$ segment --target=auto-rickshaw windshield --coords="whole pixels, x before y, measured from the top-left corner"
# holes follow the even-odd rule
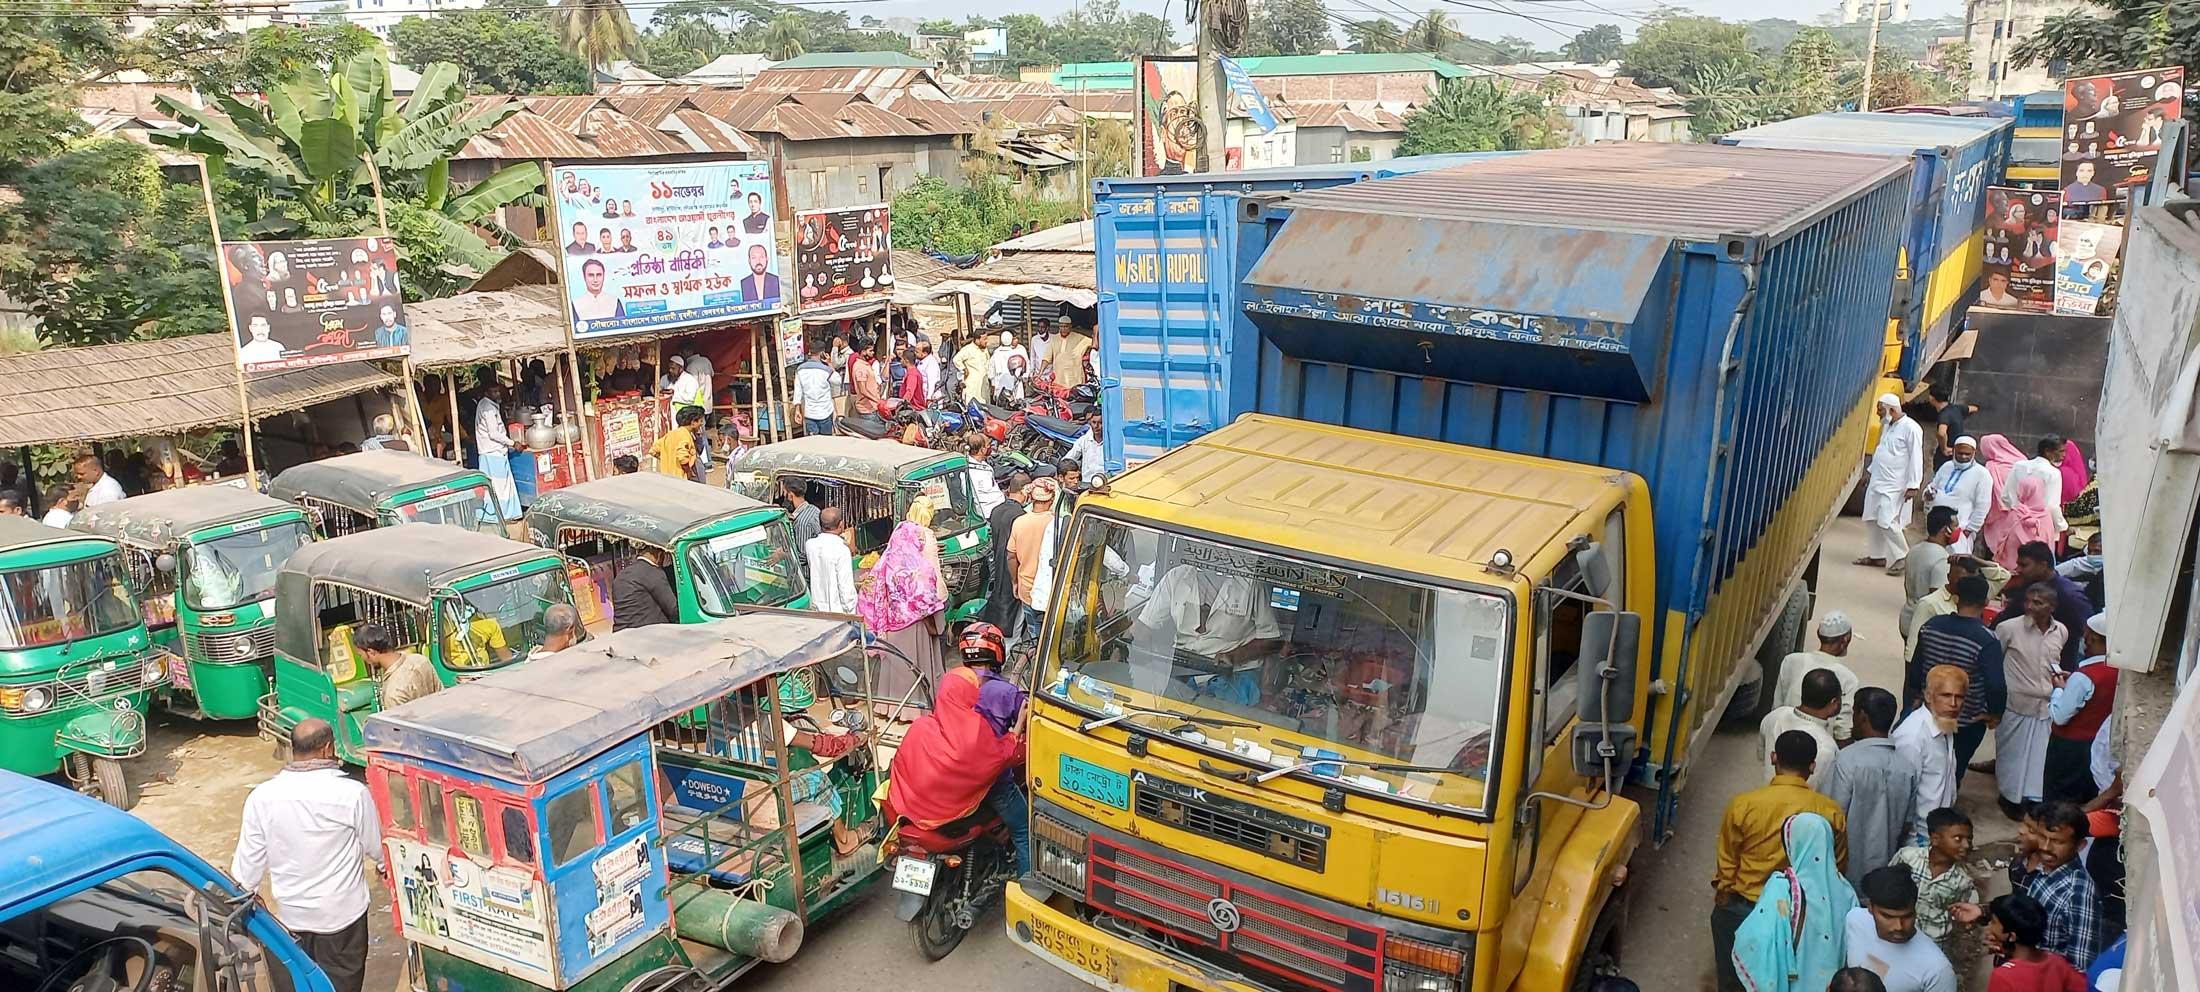
[[[714,616],[731,616],[739,606],[777,606],[793,601],[804,592],[804,579],[793,550],[792,531],[784,518],[696,542],[685,552],[701,609]]]
[[[272,596],[280,566],[309,539],[308,525],[302,520],[222,536],[190,545],[184,554],[183,590],[187,604],[199,611],[225,610]]]
[[[0,649],[17,650],[52,645],[124,630],[140,622],[140,614],[126,580],[125,566],[117,553],[65,564],[0,573]]]
[[[904,490],[913,490],[912,499],[916,494],[930,498],[937,509],[932,522],[933,533],[940,538],[950,537],[972,529],[981,522],[976,509],[976,501],[967,469],[955,468],[904,485]]]
[[[572,602],[564,570],[553,567],[442,597],[445,664],[455,670],[479,671],[493,668],[525,658],[542,643],[544,631],[543,614],[552,606]]]
[[[1051,662],[1045,667],[1046,692],[1097,717],[1149,709],[1204,716],[1200,729],[1208,746],[1276,766],[1329,757],[1344,763],[1317,768],[1365,790],[1470,810],[1478,809],[1494,749],[1494,730],[1502,703],[1511,607],[1507,598],[1374,574],[1081,514],[1061,584],[1055,594]],[[1157,713],[1152,726],[1171,733],[1187,721]]]
[[[395,507],[392,512],[397,523],[434,523],[450,525],[502,536],[505,530],[493,515],[488,487],[475,486],[470,488],[442,494]]]

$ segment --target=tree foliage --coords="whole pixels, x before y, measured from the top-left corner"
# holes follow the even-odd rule
[[[895,195],[890,212],[892,245],[896,248],[924,250],[933,249],[952,254],[979,253],[1008,238],[1011,227],[1020,223],[1026,229],[1050,227],[1076,218],[1082,209],[1078,203],[1046,201],[1012,195],[1008,184],[994,179],[957,189],[938,177],[925,177]]]
[[[2021,65],[2067,64],[2070,75],[2170,66],[2185,66],[2188,83],[2200,76],[2200,4],[2154,0],[2093,0],[2086,8],[2048,18],[2036,32],[2018,42],[2011,51],[2012,62]],[[2200,107],[2188,100],[2186,116],[2200,120]]]
[[[1405,117],[1406,134],[1398,154],[1407,155],[1548,148],[1563,145],[1568,134],[1563,119],[1558,117],[1541,94],[1518,94],[1502,88],[1486,77],[1445,79],[1429,101]]]
[[[513,163],[462,192],[451,187],[451,159],[473,136],[497,126],[520,108],[515,104],[471,114],[455,65],[436,63],[423,67],[415,91],[401,103],[394,98],[381,52],[357,55],[328,73],[305,73],[277,84],[257,103],[217,93],[206,110],[161,96],[161,110],[196,129],[188,134],[156,135],[157,142],[205,155],[210,175],[227,180],[219,187],[225,237],[348,237],[376,229],[374,182],[379,181],[399,251],[401,280],[409,298],[419,299],[457,291],[466,280],[449,270],[452,262],[482,271],[505,254],[479,233],[486,230],[508,246],[515,240],[495,224],[495,211],[515,202],[538,202],[544,177],[535,162]]]
[[[1362,20],[1346,24],[1344,30],[1350,49],[1362,53],[1382,53],[1399,51],[1404,42],[1403,33],[1395,22],[1383,19]]]
[[[811,52],[880,51],[909,51],[910,40],[898,32],[884,29],[874,16],[853,25],[845,12],[792,6],[767,0],[675,0],[656,10],[656,16],[641,39],[640,65],[665,77],[684,75],[724,54],[785,52],[785,57]],[[944,34],[958,34],[963,28],[941,18],[925,22],[925,28],[947,28]]]
[[[1752,67],[1760,58],[1749,46],[1746,27],[1710,17],[1688,14],[1669,14],[1662,11],[1638,32],[1635,42],[1626,46],[1622,56],[1623,71],[1645,86],[1686,87],[1709,67],[1727,66],[1714,72],[1725,72],[1736,63]]]
[[[1614,24],[1602,23],[1578,32],[1565,46],[1563,50],[1568,59],[1585,63],[1600,63],[1620,58],[1625,45],[1620,28]]]
[[[619,59],[634,59],[642,54],[640,37],[623,3],[618,0],[560,0],[554,15],[560,43],[564,50],[579,58],[591,69],[602,69]]]
[[[1253,8],[1251,22],[1239,55],[1289,55],[1312,54],[1333,48],[1336,42],[1323,0],[1263,0]]]
[[[443,61],[460,67],[471,87],[478,91],[509,94],[584,93],[589,91],[589,70],[580,58],[561,48],[559,38],[543,6],[535,3],[531,13],[521,4],[489,9],[449,11],[430,18],[408,17],[391,28],[392,60],[412,67]]]

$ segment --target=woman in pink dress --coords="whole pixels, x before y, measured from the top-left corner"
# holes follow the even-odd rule
[[[2048,504],[2044,482],[2037,475],[2027,475],[2019,481],[2016,491],[2016,506],[2003,509],[1998,515],[1990,513],[1981,533],[1997,562],[2012,568],[2023,544],[2033,542],[2054,543],[2058,536],[2053,510]]]
[[[2026,458],[2021,451],[2002,434],[1987,434],[1978,443],[1978,460],[1986,465],[1991,481],[1991,493],[2001,493],[2011,471]],[[2007,567],[2014,564],[2013,557],[2003,558],[1989,535],[1996,533],[2004,527],[1998,522],[2010,512],[2002,507],[1998,498],[1989,498],[1987,515],[1980,528],[1977,545],[1979,549],[1991,555],[1995,561]]]

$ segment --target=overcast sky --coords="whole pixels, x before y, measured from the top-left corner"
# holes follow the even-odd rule
[[[1602,22],[1619,24],[1629,36],[1656,4],[1653,0],[1463,0],[1432,5],[1445,12],[1460,29],[1479,37],[1494,38],[1512,34],[1547,47],[1555,47],[1582,27]],[[1838,0],[1692,0],[1678,6],[1729,19],[1781,17],[1811,24],[1822,14],[1838,10]],[[882,0],[846,6],[852,18],[867,15],[881,17],[997,16],[1007,7],[998,0]],[[1408,20],[1433,6],[1426,0],[1326,0],[1327,6],[1341,18],[1374,18],[1378,11],[1394,20]],[[1184,0],[1120,0],[1124,9],[1162,14],[1181,26]],[[1961,16],[1961,0],[1912,0],[1912,17]],[[1071,0],[1026,0],[1013,6],[1014,11],[1052,14],[1070,9]],[[1179,39],[1189,39],[1180,26]]]

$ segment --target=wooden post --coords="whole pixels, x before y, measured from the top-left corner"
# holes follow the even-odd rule
[[[228,263],[222,242],[217,211],[208,168],[203,154],[199,159],[202,194],[210,230],[215,246],[216,275],[221,288],[234,351],[238,329],[235,324],[236,307],[227,274]],[[257,485],[256,459],[253,442],[253,424],[249,409],[248,383],[240,352],[235,361],[235,382],[240,414],[241,448],[246,466],[246,474],[252,485]]]
[[[163,446],[163,465],[172,482],[172,488],[182,488],[184,484],[184,475],[180,451],[181,436],[166,439]]]
[[[431,448],[427,434],[427,426],[417,393],[416,368],[408,350],[402,361],[404,384],[405,411],[410,417],[411,429],[405,432],[407,436],[416,440],[421,454],[426,455]],[[393,404],[392,414],[400,414]]]
[[[451,417],[451,452],[453,462],[464,464],[461,422],[455,375],[447,370],[444,375],[446,386],[446,391]]]
[[[569,338],[567,345],[566,363],[572,392],[570,405],[572,421],[580,434],[584,466],[577,466],[574,474],[585,479],[592,479],[608,471],[608,466],[599,464],[600,455],[589,419],[583,415],[588,401],[585,387],[579,371],[580,360],[577,348]],[[585,467],[585,472],[579,471],[580,467]]]

